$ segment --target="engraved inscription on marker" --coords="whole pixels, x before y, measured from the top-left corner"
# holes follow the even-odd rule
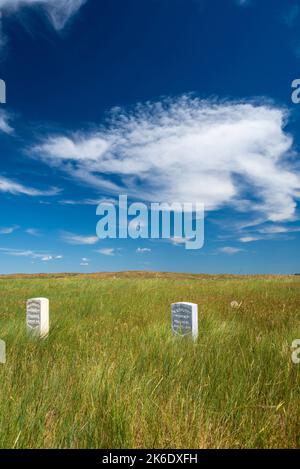
[[[171,307],[172,317],[172,330],[174,334],[182,336],[192,335],[194,341],[198,335],[198,305],[193,303],[181,302],[179,303],[173,303]]]
[[[33,333],[40,337],[44,337],[48,335],[49,331],[49,300],[46,298],[36,298],[27,300],[27,328],[28,332]]]

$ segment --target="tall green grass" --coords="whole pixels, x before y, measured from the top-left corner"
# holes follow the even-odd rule
[[[300,447],[300,366],[292,364],[290,347],[293,340],[300,337],[300,279],[295,277],[253,278],[200,277],[138,278],[133,275],[128,278],[67,277],[62,278],[0,279],[0,338],[7,342],[7,363],[0,366],[0,448],[142,448]],[[196,344],[186,338],[175,338],[171,335],[170,304],[176,301],[191,301],[199,304],[199,337]],[[46,296],[50,299],[50,335],[45,341],[30,339],[26,336],[25,319],[25,302],[28,297]],[[231,309],[232,299],[242,303],[239,309]]]

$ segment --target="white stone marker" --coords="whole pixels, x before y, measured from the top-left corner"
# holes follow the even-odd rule
[[[171,304],[172,326],[172,330],[175,335],[184,336],[192,335],[193,340],[196,340],[198,336],[198,305],[193,303],[183,302],[175,303]]]
[[[46,298],[35,298],[27,300],[27,313],[26,317],[27,321],[27,327],[28,333],[32,333],[38,337],[43,338],[47,336],[49,332],[49,300]]]
[[[6,362],[6,345],[4,341],[2,340],[0,340],[0,362],[1,364],[5,364]]]

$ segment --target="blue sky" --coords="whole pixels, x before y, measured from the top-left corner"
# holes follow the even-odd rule
[[[27,272],[84,272],[126,270],[151,270],[220,273],[294,273],[300,271],[300,234],[299,211],[300,185],[299,151],[300,107],[291,102],[291,81],[300,77],[300,1],[250,0],[0,0],[0,78],[6,81],[8,103],[0,105],[0,190],[1,208],[0,231],[0,273]],[[119,194],[127,194],[131,201],[160,202],[203,202],[206,209],[204,248],[196,251],[186,250],[182,244],[164,240],[98,240],[96,236],[96,205],[99,200],[116,199]]]

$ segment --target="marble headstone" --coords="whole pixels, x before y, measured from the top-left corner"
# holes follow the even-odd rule
[[[190,335],[196,341],[198,334],[198,305],[193,303],[183,302],[173,303],[171,307],[172,319],[172,330],[175,335],[184,336]]]
[[[0,340],[0,362],[1,364],[5,364],[6,362],[6,345],[4,341],[2,340]]]
[[[34,298],[27,301],[27,312],[26,316],[27,322],[27,328],[28,332],[42,338],[47,336],[49,332],[49,300],[46,298]]]

